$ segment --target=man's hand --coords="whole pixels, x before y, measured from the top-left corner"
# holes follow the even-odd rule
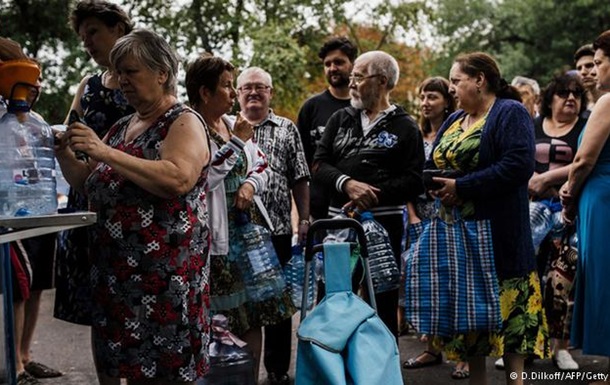
[[[248,121],[243,118],[241,114],[238,114],[233,129],[233,134],[241,140],[245,142],[252,138],[254,134],[254,130],[252,125]]]
[[[343,189],[350,199],[350,201],[343,207],[356,206],[360,210],[366,210],[377,205],[379,201],[377,195],[380,191],[380,189],[366,183],[357,181],[353,179],[350,179],[345,182]]]
[[[249,183],[243,183],[239,188],[236,194],[234,204],[236,208],[242,211],[248,209],[251,205],[253,200],[254,192],[254,187]]]

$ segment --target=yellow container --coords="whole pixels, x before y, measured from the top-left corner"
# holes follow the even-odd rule
[[[30,60],[20,59],[0,62],[0,93],[5,99],[26,100],[30,86],[35,86],[40,75],[40,70],[37,64]],[[23,85],[17,83],[19,83],[26,83]],[[12,91],[14,95],[10,95]]]

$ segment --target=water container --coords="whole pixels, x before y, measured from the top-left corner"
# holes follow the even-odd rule
[[[285,265],[283,270],[287,286],[290,292],[293,303],[299,310],[301,307],[303,286],[305,281],[305,263],[303,246],[297,244],[292,246],[292,256],[289,262]],[[316,290],[314,266],[313,262],[310,266],[310,271],[309,275],[307,308],[311,308],[313,306],[316,295]]]
[[[221,314],[213,315],[212,322],[212,328],[213,332],[209,347],[210,365],[210,369],[204,378],[198,381],[196,385],[255,385],[254,368],[254,361],[252,355],[245,347],[245,343],[236,337],[228,331],[228,322],[226,317]]]
[[[260,302],[281,295],[286,287],[280,263],[272,243],[270,232],[265,228],[250,222],[249,218],[245,213],[241,213],[237,219],[237,226],[236,230],[240,241],[231,244],[230,249],[233,258],[238,261],[238,265],[243,277],[248,299],[255,302]]]
[[[0,216],[4,217],[51,214],[57,212],[57,202],[55,168],[55,159],[53,149],[53,135],[49,125],[36,114],[31,112],[23,111],[23,105],[19,104],[14,108],[11,101],[8,108],[8,112],[0,119],[0,134],[3,138],[0,142]]]
[[[378,222],[373,219],[372,213],[366,211],[361,214],[360,219],[365,235],[367,242],[367,248],[369,256],[369,261],[370,271],[375,293],[380,293],[396,289],[400,286],[400,273],[391,245],[387,231]]]

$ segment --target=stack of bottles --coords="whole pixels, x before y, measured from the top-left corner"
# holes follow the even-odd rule
[[[239,261],[238,265],[242,274],[248,299],[255,302],[259,302],[264,301],[282,294],[286,287],[281,266],[271,240],[271,234],[267,229],[259,225],[253,224],[245,213],[240,213],[237,219],[237,232],[239,237],[239,241],[231,245],[231,251],[234,257]]]
[[[290,261],[285,265],[283,270],[287,286],[290,292],[292,300],[295,306],[300,310],[302,303],[302,298],[305,281],[305,263],[303,247],[304,246],[296,244],[292,246],[292,256]],[[308,293],[307,304],[308,309],[313,306],[316,295],[315,275],[314,264],[311,262],[307,286]]]
[[[228,320],[223,314],[217,314],[212,317],[212,334],[209,347],[210,365],[210,369],[204,378],[197,382],[197,385],[255,385],[254,366],[253,356],[246,347],[246,343],[235,336],[228,329]]]
[[[8,100],[7,111],[0,119],[0,134],[2,138],[0,142],[0,217],[53,214],[57,209],[57,201],[53,134],[48,124],[36,114],[30,111],[30,105],[25,99],[39,76],[39,68],[29,61],[15,61],[1,63],[0,74],[3,79],[0,85],[0,93]]]
[[[380,293],[398,289],[400,284],[400,272],[391,245],[387,231],[378,222],[374,220],[371,212],[366,211],[361,213],[360,218],[367,242],[367,249],[369,256],[369,263],[371,276],[375,293]]]

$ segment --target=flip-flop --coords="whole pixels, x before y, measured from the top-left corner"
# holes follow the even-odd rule
[[[25,371],[29,373],[32,376],[36,378],[50,378],[62,376],[62,373],[43,364],[39,362],[33,361],[29,361],[24,367]]]
[[[469,370],[464,369],[460,369],[456,367],[454,367],[453,372],[452,370],[451,377],[454,379],[458,379],[456,380],[462,379],[466,379],[470,377],[470,375]]]
[[[403,369],[416,369],[435,365],[442,364],[442,353],[440,352],[436,354],[427,350],[422,353],[416,357],[409,359],[403,363]],[[425,354],[427,354],[435,358],[431,361],[423,362],[418,360],[418,358]]]

